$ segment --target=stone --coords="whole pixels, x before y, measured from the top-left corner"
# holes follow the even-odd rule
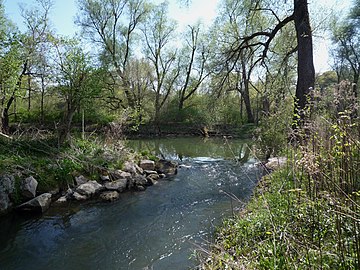
[[[110,176],[108,175],[100,175],[100,177],[101,181],[105,182],[110,181]]]
[[[104,185],[106,189],[110,191],[115,191],[122,192],[127,189],[128,180],[126,179],[118,179],[118,180],[110,182],[106,182]]]
[[[75,192],[72,194],[72,198],[77,201],[84,201],[88,199],[88,196],[80,194],[81,193]]]
[[[174,175],[177,174],[177,169],[178,165],[175,161],[171,161],[160,159],[162,160],[157,161],[156,164],[156,168],[155,166],[156,171],[160,174],[170,175]]]
[[[15,188],[15,180],[14,176],[10,175],[2,175],[4,176],[0,176],[0,193],[12,194],[14,192]]]
[[[11,202],[8,194],[4,193],[0,193],[0,215],[3,214],[7,213],[10,208],[12,207],[12,203]]]
[[[138,175],[133,178],[133,179],[135,186],[146,186],[148,182],[146,178],[147,177],[145,177],[141,175]]]
[[[146,187],[144,186],[136,186],[135,190],[136,188],[136,191],[145,191],[146,189]]]
[[[12,206],[12,203],[10,197],[13,192],[14,192],[15,188],[15,180],[14,176],[10,175],[2,175],[4,176],[0,176],[0,215],[3,214],[7,213]]]
[[[131,173],[120,170],[116,170],[112,172],[111,173],[111,178],[115,180],[120,179],[127,179],[131,178]]]
[[[157,174],[151,174],[146,177],[148,181],[148,185],[153,185],[157,183],[157,182],[160,178],[161,177]]]
[[[44,193],[20,205],[16,208],[17,210],[25,212],[35,212],[44,213],[49,207],[51,203],[51,198],[53,196],[49,193]]]
[[[30,176],[22,181],[20,185],[20,189],[21,193],[24,198],[31,199],[35,197],[36,195],[36,191],[38,183],[37,181],[34,177]]]
[[[158,174],[157,171],[153,170],[144,170],[144,172],[146,175],[157,174]]]
[[[151,160],[141,160],[139,166],[141,168],[144,170],[153,171],[155,170],[155,162]]]
[[[126,172],[130,173],[131,174],[136,174],[136,170],[135,165],[133,162],[126,161],[124,164],[123,170]]]
[[[265,165],[266,168],[271,171],[278,169],[286,165],[287,161],[287,158],[285,157],[275,157],[273,158],[269,158],[266,164]]]
[[[89,181],[86,183],[82,184],[76,188],[76,192],[87,197],[90,197],[94,195],[104,189],[104,188],[102,185],[95,181]]]
[[[132,174],[133,175],[138,174],[142,174],[144,173],[142,168],[141,168],[136,164],[132,162],[128,161],[124,163],[124,167],[123,169],[124,171]]]
[[[63,204],[67,202],[68,200],[66,196],[62,196],[56,200],[55,203],[58,204]]]
[[[76,186],[79,186],[88,182],[89,180],[85,177],[82,175],[75,177],[75,182]]]
[[[106,191],[100,194],[100,198],[101,200],[111,202],[116,200],[119,199],[120,196],[118,192],[116,191]]]

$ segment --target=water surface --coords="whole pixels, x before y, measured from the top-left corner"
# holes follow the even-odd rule
[[[221,139],[205,140],[198,138],[173,138],[174,139],[139,140],[127,142],[136,150],[141,149],[176,160],[184,166],[178,170],[177,175],[164,180],[142,192],[121,194],[120,200],[113,203],[98,203],[93,202],[81,205],[73,205],[63,208],[52,208],[42,216],[34,217],[19,216],[15,214],[0,219],[0,269],[165,269],[186,269],[196,266],[196,261],[190,258],[197,246],[206,246],[214,231],[214,226],[219,224],[222,218],[231,215],[233,211],[237,211],[249,197],[260,174],[253,158],[247,157],[245,141],[233,140],[227,142]],[[233,200],[229,194],[238,198]],[[236,158],[243,162],[235,162]]]

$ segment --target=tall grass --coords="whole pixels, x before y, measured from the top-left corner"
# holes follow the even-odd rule
[[[246,208],[236,218],[224,221],[223,225],[217,231],[215,244],[210,247],[211,253],[200,253],[201,269],[360,269],[360,146],[359,135],[360,130],[356,98],[351,91],[351,85],[343,81],[331,95],[323,96],[314,94],[313,101],[308,112],[308,120],[296,133],[296,143],[287,144],[288,162],[287,166],[263,178],[257,188],[254,196]]]

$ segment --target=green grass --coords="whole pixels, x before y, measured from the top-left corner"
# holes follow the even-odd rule
[[[234,218],[225,220],[216,232],[216,240],[209,255],[199,252],[203,269],[357,269],[358,265],[356,250],[357,238],[359,234],[359,221],[355,221],[354,217],[347,214],[352,212],[349,205],[334,197],[328,191],[323,191],[315,198],[308,197],[308,191],[305,186],[299,185],[299,181],[302,175],[294,175],[292,169],[288,167],[264,177],[257,188],[253,198],[242,212]]]
[[[61,148],[56,148],[57,142],[53,139],[48,139],[44,140],[38,139],[23,139],[7,140],[0,138],[0,174],[12,174],[17,176],[18,181],[32,175],[38,182],[38,191],[43,192],[56,188],[65,188],[74,181],[74,176],[82,174],[96,180],[99,178],[99,174],[108,170],[121,169],[125,160],[129,158],[129,154],[125,148],[118,146],[121,144],[106,144],[98,139],[93,139],[83,140],[74,138],[70,144]]]

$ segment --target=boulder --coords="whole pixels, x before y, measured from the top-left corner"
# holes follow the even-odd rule
[[[132,162],[128,161],[124,163],[124,168],[123,168],[125,172],[127,172],[133,175],[138,174],[142,174],[144,173],[142,168],[141,168],[136,164]]]
[[[157,171],[153,170],[144,170],[144,172],[146,175],[157,174],[158,174]]]
[[[30,199],[35,197],[36,195],[36,191],[38,183],[37,180],[33,177],[31,176],[21,181],[20,188],[21,193],[24,198]]]
[[[88,199],[88,196],[80,194],[81,193],[75,192],[72,194],[72,198],[77,201],[84,201]]]
[[[111,180],[109,175],[100,175],[100,177],[101,181],[106,182]]]
[[[131,173],[120,170],[116,170],[110,173],[112,179],[116,180],[119,179],[127,179],[131,178]]]
[[[0,176],[0,193],[12,194],[14,192],[15,188],[15,180],[14,176],[10,175],[2,175],[4,176]]]
[[[85,177],[82,175],[75,177],[75,182],[76,186],[79,186],[88,182],[89,180]]]
[[[63,204],[67,202],[68,200],[69,199],[65,196],[62,196],[56,200],[55,203],[58,204]]]
[[[164,160],[162,159],[156,162],[156,168],[155,166],[156,171],[160,174],[170,175],[174,175],[177,174],[177,169],[178,165],[176,162],[172,161]]]
[[[101,191],[104,187],[102,185],[95,181],[89,181],[86,183],[82,184],[76,188],[76,192],[83,196],[90,197]]]
[[[104,185],[107,190],[111,191],[115,191],[122,192],[127,188],[128,180],[126,179],[118,179],[118,180],[110,182],[106,182]]]
[[[4,176],[0,176],[0,214],[4,214],[12,207],[12,203],[10,199],[10,195],[14,192],[15,188],[15,180],[14,176],[8,175],[2,175]]]
[[[155,162],[151,160],[141,160],[139,165],[141,169],[142,168],[143,170],[154,171],[155,169]]]
[[[12,204],[10,200],[9,195],[5,193],[0,193],[0,215],[3,214],[7,213],[7,212],[12,206]]]
[[[157,183],[157,182],[160,178],[161,177],[157,174],[151,174],[146,177],[148,181],[148,185],[153,185]]]
[[[44,193],[18,206],[16,209],[20,211],[29,212],[37,212],[42,213],[46,211],[49,207],[51,202],[51,197],[53,196],[49,193]]]
[[[111,202],[116,200],[119,199],[120,196],[118,192],[116,191],[106,191],[100,194],[100,199],[103,199],[101,200]]]

